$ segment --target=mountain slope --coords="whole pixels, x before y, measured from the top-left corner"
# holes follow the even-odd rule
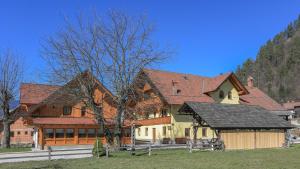
[[[243,83],[246,84],[247,78],[250,74],[255,80],[255,85],[276,100],[280,102],[284,102],[288,100],[296,100],[300,99],[300,15],[297,20],[290,24],[288,26],[284,31],[279,33],[271,40],[261,47],[257,55],[255,60],[247,59],[242,65],[237,67],[236,73]]]

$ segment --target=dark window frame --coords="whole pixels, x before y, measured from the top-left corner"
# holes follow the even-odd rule
[[[147,126],[145,129],[145,136],[148,136],[148,130],[149,130]]]
[[[63,115],[68,116],[72,114],[72,107],[70,106],[63,106]]]
[[[79,128],[78,131],[78,138],[86,138],[87,137],[87,133],[86,129],[82,128]],[[79,132],[81,131],[85,131],[83,133]]]
[[[61,138],[65,138],[65,129],[61,128],[57,128],[56,130],[55,128],[55,136],[56,140],[58,137],[60,139]],[[58,131],[64,131],[62,132],[56,132]]]
[[[44,134],[44,138],[47,139],[53,139],[55,137],[55,133],[54,129],[50,128],[45,128],[44,131],[45,131]],[[50,131],[48,130],[52,130],[52,133],[46,131]],[[49,133],[50,133],[50,137],[49,138]]]
[[[202,128],[202,137],[207,137],[207,128]]]
[[[190,137],[190,128],[185,128],[185,137]]]
[[[225,98],[224,94],[225,95],[223,90],[220,90],[219,93],[219,97],[220,99],[224,99]]]
[[[66,138],[74,138],[75,134],[75,130],[72,128],[67,128],[65,132]],[[71,131],[73,132],[68,132]]]
[[[166,134],[167,132],[167,127],[165,126],[163,126],[163,127],[162,131],[163,129],[162,135],[164,136],[168,135]]]

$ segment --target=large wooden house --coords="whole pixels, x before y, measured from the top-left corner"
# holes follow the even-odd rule
[[[17,136],[21,143],[32,143],[38,148],[42,149],[46,146],[72,145],[85,144],[94,144],[97,137],[102,137],[104,144],[106,141],[100,133],[99,125],[92,110],[84,104],[81,99],[74,99],[74,96],[67,92],[70,92],[69,88],[76,82],[76,78],[87,75],[86,74],[82,74],[66,84],[62,86],[57,86],[38,84],[34,84],[22,83],[20,90],[20,105],[27,107],[25,112],[22,112],[22,116],[11,125],[12,129],[17,128],[22,131],[22,136],[25,135],[28,137],[19,137],[19,131],[11,135],[12,141],[16,140]],[[114,124],[114,120],[116,112],[116,108],[113,99],[114,95],[97,80],[97,86],[94,91],[94,99],[96,103],[98,103],[102,110],[106,127],[113,130]],[[130,137],[123,137],[122,143],[130,143]],[[129,128],[125,127],[123,133],[130,133]]]
[[[142,126],[136,129],[136,138],[139,140],[145,140],[150,141],[153,143],[186,143],[187,140],[194,138],[201,139],[199,138],[207,139],[216,137],[214,130],[207,126],[205,127],[200,127],[194,136],[192,124],[193,119],[192,116],[182,115],[178,113],[179,108],[186,102],[210,103],[235,104],[256,105],[268,110],[283,110],[284,108],[279,104],[253,85],[253,78],[248,78],[248,86],[244,86],[233,73],[224,74],[214,77],[206,77],[188,74],[170,72],[155,70],[144,69],[139,74],[135,81],[136,91],[141,97],[133,105],[136,109],[137,120]]]

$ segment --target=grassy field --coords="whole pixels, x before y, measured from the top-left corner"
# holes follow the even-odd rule
[[[224,169],[277,169],[300,168],[300,147],[292,147],[288,149],[275,149],[253,150],[237,151],[215,152],[208,152],[198,151],[191,154],[186,150],[159,150],[153,151],[150,157],[146,154],[137,154],[137,156],[130,156],[128,152],[115,153],[111,157],[107,159],[104,157],[99,159],[95,158],[91,158],[68,160],[44,161],[0,164],[1,169],[55,169],[89,169],[119,168],[126,169],[124,168],[132,169],[136,168],[141,169],[152,169],[159,168],[166,169],[171,168],[186,169],[190,168],[217,169],[223,168]]]
[[[10,148],[0,148],[0,153],[13,152],[18,152],[31,151],[31,148],[25,147],[14,147]]]

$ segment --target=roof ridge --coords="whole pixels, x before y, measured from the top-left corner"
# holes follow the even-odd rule
[[[63,87],[60,85],[49,84],[39,83],[25,82],[21,82],[21,86],[24,85],[33,85],[46,86],[60,87]]]
[[[200,75],[189,73],[176,72],[172,71],[165,70],[153,69],[145,68],[142,70],[147,71],[152,71],[166,73],[181,75],[187,75],[199,77],[204,78],[210,79],[214,79],[214,78],[228,74],[230,74],[233,72],[227,72],[221,75],[212,76],[212,77]]]

